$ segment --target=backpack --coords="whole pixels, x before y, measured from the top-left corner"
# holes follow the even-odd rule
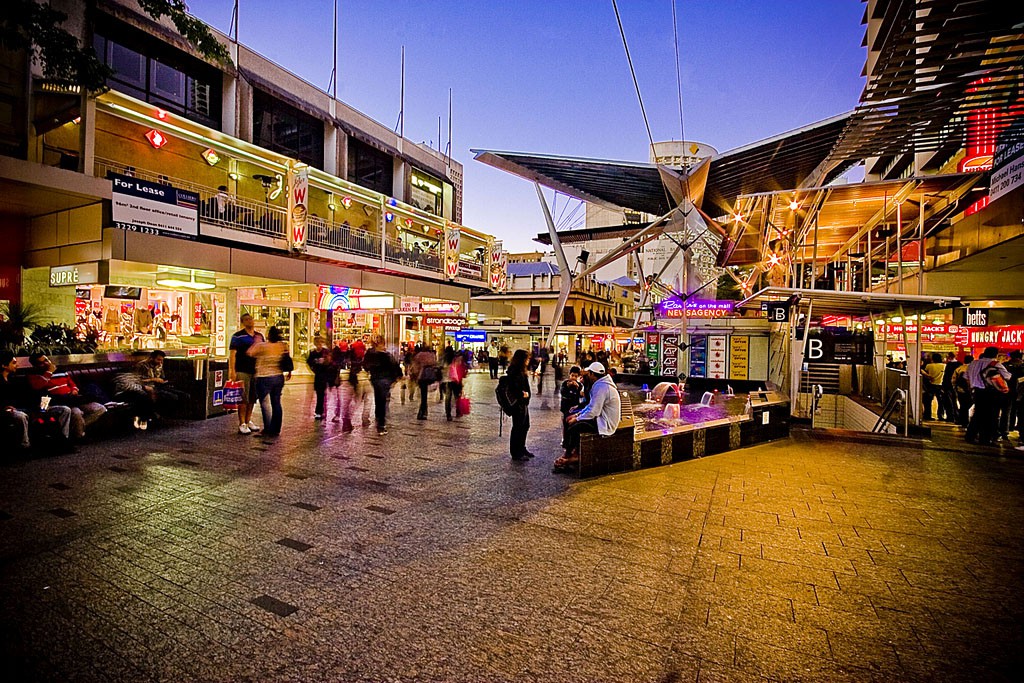
[[[510,396],[510,384],[508,375],[502,375],[499,379],[495,392],[496,399],[502,411],[505,415],[512,416],[514,413],[515,403]]]
[[[1005,380],[1000,373],[999,369],[995,367],[996,363],[994,360],[990,365],[986,367],[982,374],[985,385],[994,389],[1000,393],[1005,394],[1009,393],[1009,388]]]

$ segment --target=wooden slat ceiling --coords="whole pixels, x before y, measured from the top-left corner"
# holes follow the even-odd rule
[[[1021,88],[1024,81],[1024,3],[1001,0],[893,0],[877,3],[874,19],[882,21],[872,48],[879,53],[858,105],[830,157],[832,163],[911,152],[935,151],[952,143],[959,148],[966,142],[968,118],[972,112],[994,109],[1016,117],[1024,111]],[[1024,128],[1002,130],[1002,141],[1024,138]]]

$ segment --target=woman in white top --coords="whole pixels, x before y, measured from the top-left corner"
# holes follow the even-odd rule
[[[263,420],[263,435],[272,437],[280,434],[283,416],[281,401],[281,397],[285,381],[291,378],[291,359],[288,353],[288,344],[283,341],[279,328],[271,326],[268,331],[267,341],[253,344],[247,353],[255,358],[256,362],[255,378],[257,397],[259,401]]]

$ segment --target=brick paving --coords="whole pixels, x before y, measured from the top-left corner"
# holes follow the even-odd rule
[[[550,474],[558,437],[557,412],[534,407],[530,447],[540,457],[526,464],[510,462],[497,429],[490,379],[470,376],[473,415],[448,424],[436,402],[426,423],[416,422],[414,407],[393,402],[391,433],[379,438],[371,428],[344,435],[336,425],[308,422],[310,386],[292,385],[286,392],[285,435],[273,443],[233,434],[234,417],[176,425],[84,446],[78,454],[11,463],[0,466],[0,651],[9,679],[111,681],[488,681],[1015,680],[1021,679],[1024,558],[1023,462],[951,452],[794,439],[649,470],[580,482]]]

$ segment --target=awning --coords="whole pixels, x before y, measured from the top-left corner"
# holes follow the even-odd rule
[[[760,309],[762,302],[774,302],[795,299],[801,305],[813,302],[813,314],[864,316],[888,313],[902,308],[904,312],[926,312],[936,309],[956,306],[960,301],[959,297],[899,294],[895,293],[860,292],[774,287],[763,289],[737,304],[737,308],[751,308]]]
[[[729,213],[736,198],[741,194],[771,191],[798,186],[816,171],[834,146],[849,117],[847,113],[735,149],[712,157],[702,209],[712,217]],[[656,165],[649,163],[478,149],[472,149],[476,160],[571,196],[608,207],[629,209],[654,215],[663,215],[673,208]],[[827,182],[845,168],[834,168],[813,183]]]
[[[888,181],[866,182],[747,195],[737,199],[736,210],[741,219],[728,224],[730,233],[723,243],[719,264],[744,266],[761,262],[774,242],[789,247],[794,259],[810,260],[816,255],[819,261],[829,260],[838,254],[860,249],[850,249],[851,241],[862,239],[867,229],[883,223],[894,230],[898,216],[903,228],[904,244],[917,236],[921,200],[925,203],[925,235],[965,196],[970,197],[972,187],[986,181],[982,173],[924,176]],[[815,226],[817,230],[817,251],[813,247]],[[880,247],[877,240],[872,247]]]

